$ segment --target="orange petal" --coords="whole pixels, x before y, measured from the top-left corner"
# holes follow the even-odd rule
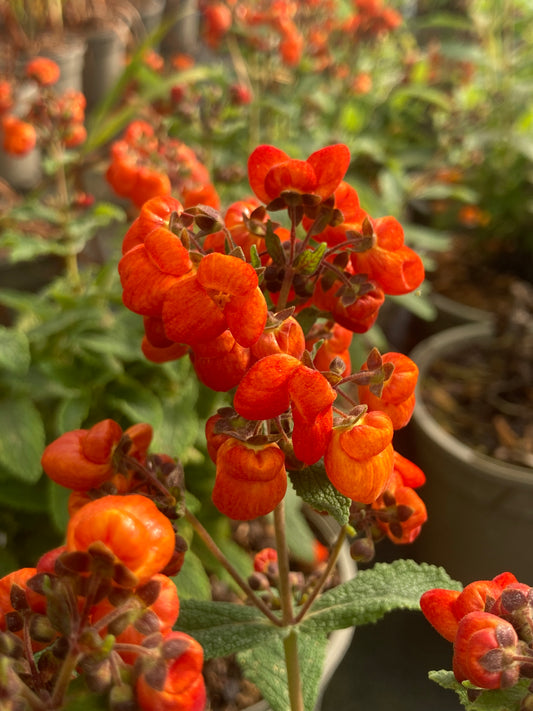
[[[275,354],[261,359],[250,368],[241,381],[236,391],[233,404],[236,411],[243,417],[250,420],[261,420],[276,417],[289,408],[288,380],[293,370],[301,365],[299,360],[286,354]]]
[[[262,202],[268,203],[271,199],[265,189],[265,177],[272,167],[289,160],[289,156],[285,152],[270,145],[260,145],[251,154],[248,161],[248,173],[250,185],[253,191]]]
[[[227,304],[224,311],[228,327],[235,339],[241,346],[248,347],[256,343],[263,333],[267,318],[267,305],[262,291],[257,287],[252,292],[242,296],[233,297]]]
[[[350,164],[350,152],[347,146],[343,144],[335,144],[321,149],[310,155],[306,162],[313,168],[316,177],[317,185],[314,192],[319,195],[324,199],[333,194],[343,178]]]
[[[243,295],[258,287],[258,278],[254,269],[251,265],[236,257],[215,252],[205,256],[198,265],[198,281],[205,290],[212,290],[235,296]]]

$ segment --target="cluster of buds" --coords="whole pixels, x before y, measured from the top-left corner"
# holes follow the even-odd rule
[[[152,433],[149,425],[135,425],[124,432],[114,420],[105,420],[86,430],[69,431],[47,446],[42,457],[43,469],[53,481],[72,489],[65,545],[44,554],[34,568],[23,568],[0,579],[0,657],[3,671],[0,681],[0,698],[5,709],[60,709],[76,676],[82,674],[89,690],[107,697],[110,708],[129,708],[198,711],[204,708],[206,695],[202,672],[203,650],[193,638],[172,629],[178,618],[180,605],[174,577],[181,567],[186,546],[172,524],[179,514],[175,493],[179,495],[182,472],[169,457],[148,455]]]
[[[352,42],[379,38],[395,29],[402,21],[401,15],[394,9],[384,6],[382,0],[354,0],[352,12],[346,17],[347,8],[341,13],[335,0],[323,0],[311,3],[295,3],[288,0],[241,2],[237,3],[206,0],[201,5],[203,24],[203,39],[210,48],[218,49],[228,33],[233,32],[254,50],[264,54],[276,52],[285,66],[292,67],[299,65],[305,51],[315,64],[318,71],[334,64],[331,50],[340,34]]]
[[[131,200],[135,206],[140,207],[150,198],[167,195],[171,192],[178,194],[185,205],[190,206],[200,202],[218,208],[219,198],[214,187],[210,181],[207,169],[192,150],[182,142],[154,129],[153,125],[144,120],[134,120],[125,130],[121,139],[114,142],[111,147],[110,163],[106,173],[106,179],[117,195]]]
[[[453,643],[453,671],[458,682],[469,682],[469,696],[476,698],[482,690],[509,689],[517,685],[521,680],[533,678],[533,588],[518,581],[513,574],[505,572],[490,580],[475,581],[467,585],[462,592],[444,589],[432,589],[422,595],[420,602],[425,617],[444,638]],[[530,708],[533,700],[533,682],[520,698],[524,709]]]
[[[256,147],[248,161],[249,182],[255,196],[232,204],[223,215],[205,204],[186,208],[171,195],[147,201],[125,235],[119,267],[125,306],[143,317],[145,332],[142,347],[146,357],[158,363],[188,354],[199,379],[214,391],[234,390],[233,406],[210,417],[206,429],[208,451],[217,468],[212,500],[220,511],[234,520],[248,520],[271,512],[284,498],[288,473],[322,463],[329,483],[341,494],[362,505],[375,508],[374,516],[397,543],[412,540],[425,519],[425,508],[411,488],[420,485],[403,476],[392,445],[393,432],[407,424],[413,411],[418,368],[406,355],[373,351],[355,373],[348,352],[353,333],[364,333],[374,324],[386,294],[405,294],[417,288],[425,277],[421,258],[405,244],[402,228],[393,217],[373,218],[360,206],[357,192],[343,179],[351,160],[347,147],[339,143],[314,152],[306,161],[293,159],[273,145]],[[273,220],[270,213],[285,211],[290,224],[286,227]]]
[[[35,85],[35,95],[31,97],[22,116],[16,114],[16,88],[9,79],[0,80],[0,115],[2,119],[3,149],[9,154],[16,156],[24,156],[37,146],[52,150],[59,148],[75,148],[85,141],[87,133],[84,125],[86,100],[81,92],[69,90],[59,94],[53,89],[60,76],[60,69],[54,61],[45,57],[37,57],[26,64],[26,78]]]

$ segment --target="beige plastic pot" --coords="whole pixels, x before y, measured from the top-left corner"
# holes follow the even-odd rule
[[[410,354],[420,369],[417,391],[417,402],[409,430],[413,449],[412,458],[425,471],[427,482],[420,492],[428,510],[428,520],[413,547],[412,553],[417,560],[444,566],[450,575],[464,583],[477,579],[488,579],[504,571],[513,572],[522,583],[533,584],[533,469],[508,463],[479,453],[446,432],[430,414],[424,401],[424,383],[430,367],[435,360],[472,344],[489,343],[492,337],[492,325],[486,322],[463,325],[443,331],[419,343]]]

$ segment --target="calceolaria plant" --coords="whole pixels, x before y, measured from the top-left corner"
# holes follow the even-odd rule
[[[188,357],[202,386],[227,398],[227,404],[207,418],[204,443],[216,470],[210,498],[222,516],[238,522],[272,515],[276,547],[256,554],[254,575],[245,579],[201,521],[204,503],[185,491],[192,478],[171,453],[150,453],[152,427],[144,422],[125,429],[111,418],[63,434],[45,447],[42,468],[54,482],[71,490],[65,546],[44,555],[35,568],[19,570],[0,580],[2,618],[0,696],[8,709],[76,709],[81,699],[97,708],[128,708],[200,711],[207,704],[201,659],[236,654],[246,676],[254,681],[274,711],[313,711],[330,631],[375,621],[394,608],[419,609],[419,597],[430,589],[461,589],[442,569],[403,560],[360,571],[353,579],[332,587],[330,580],[342,547],[349,544],[354,560],[370,562],[379,539],[408,544],[417,536],[428,514],[416,489],[425,481],[421,469],[394,450],[394,432],[406,425],[413,411],[417,366],[403,353],[370,351],[364,362],[352,368],[349,348],[354,334],[364,334],[374,323],[386,296],[416,291],[425,277],[421,258],[405,244],[403,230],[394,217],[373,218],[360,206],[357,193],[345,179],[351,156],[345,144],[318,149],[305,160],[294,159],[273,145],[259,145],[249,157],[248,173],[252,194],[229,206],[224,214],[207,204],[184,206],[172,195],[149,198],[125,234],[119,266],[124,305],[144,320],[143,354],[156,364]],[[339,527],[325,566],[304,585],[291,569],[287,542],[294,520],[286,505],[289,488],[309,507],[334,518]],[[179,601],[181,567],[188,554],[185,531],[202,542],[241,593],[237,602],[215,602],[188,597]]]

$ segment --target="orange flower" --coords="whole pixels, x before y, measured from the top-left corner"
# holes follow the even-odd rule
[[[225,4],[220,2],[211,4],[206,7],[203,12],[204,23],[203,38],[207,45],[213,49],[215,49],[219,46],[222,39],[231,27],[232,21],[231,11]]]
[[[226,392],[238,384],[248,369],[251,357],[249,349],[242,346],[237,342],[228,329],[219,336],[213,340],[198,344],[192,348],[190,356],[197,376],[202,383],[213,390],[219,392]]]
[[[29,61],[26,67],[26,76],[36,81],[43,86],[47,86],[55,84],[58,80],[60,76],[60,69],[56,62],[46,57],[37,57]]]
[[[274,354],[261,359],[250,368],[241,381],[236,391],[233,404],[236,411],[243,417],[250,420],[259,420],[277,417],[289,408],[289,398],[288,381],[293,371],[301,365],[300,361],[295,357],[285,354]]]
[[[188,251],[174,234],[164,227],[159,227],[145,235],[143,243],[129,250],[119,261],[118,269],[123,289],[123,303],[130,310],[143,316],[161,317],[165,297],[168,291],[185,275],[191,271],[192,265]],[[183,342],[181,339],[168,336],[172,341]]]
[[[327,475],[334,487],[344,495],[355,501],[369,504],[376,500],[384,491],[392,474],[394,453],[392,445],[393,428],[389,417],[383,413],[378,411],[365,413],[354,425],[334,427],[324,457],[324,462]]]
[[[350,156],[348,148],[343,144],[337,144],[320,149],[309,156],[307,161],[292,159],[283,151],[270,145],[261,145],[254,150],[248,159],[248,171],[250,186],[259,199],[266,204],[280,197],[289,196],[293,205],[293,196],[312,195],[316,197],[313,202],[317,203],[331,196],[343,178],[349,166]]]
[[[345,299],[343,293],[346,288],[340,280],[336,280],[330,288],[325,291],[321,280],[318,280],[313,293],[313,302],[319,309],[329,312],[335,321],[345,328],[356,333],[364,333],[372,327],[377,319],[380,308],[384,302],[385,296],[383,290],[376,285],[371,283],[358,285],[354,283],[349,298]]]
[[[164,655],[167,666],[167,673],[162,687],[150,685],[148,677],[141,671],[136,684],[137,701],[141,711],[203,711],[206,703],[206,693],[204,680],[202,675],[203,657],[203,649],[196,640],[182,632],[168,632],[163,641],[163,648],[167,647],[170,652]],[[172,648],[179,650],[175,655],[169,656]]]
[[[338,357],[344,362],[345,367],[341,375],[346,376],[350,374],[351,370],[351,359],[349,350],[353,337],[353,332],[334,322],[330,322],[318,330],[316,334],[306,340],[306,346],[307,350],[311,351],[315,342],[324,339],[324,342],[317,352],[313,361],[316,368],[320,371],[329,371],[332,361]]]
[[[3,147],[6,153],[18,156],[22,156],[28,153],[36,146],[37,140],[36,130],[32,124],[23,121],[12,115],[7,115],[2,119],[3,141]]]
[[[228,438],[218,449],[216,460],[216,477],[212,495],[213,502],[220,512],[235,520],[248,520],[271,513],[285,495],[287,483],[284,454],[277,444],[253,445],[247,442],[242,442],[234,438]]]
[[[251,346],[251,354],[255,360],[277,353],[285,353],[299,359],[301,358],[305,349],[305,337],[302,328],[292,315],[272,327],[267,327],[256,343]]]
[[[167,336],[173,341],[195,345],[219,337],[227,328],[240,346],[248,347],[257,341],[263,331],[267,316],[267,308],[264,296],[258,286],[258,276],[251,265],[235,257],[214,252],[203,257],[198,266],[197,270],[177,281],[165,294],[162,315]]]
[[[139,244],[144,243],[145,236],[160,226],[170,230],[170,221],[173,214],[181,215],[183,211],[183,206],[177,199],[169,195],[164,195],[151,198],[142,205],[139,215],[134,221],[126,233],[122,246],[122,255]]]
[[[343,219],[342,223],[334,226],[330,225],[326,226],[320,233],[320,240],[327,242],[328,246],[332,247],[345,242],[351,235],[351,233],[360,233],[364,219],[369,215],[361,208],[357,191],[350,185],[346,181],[342,180],[334,192],[334,208],[338,210],[342,213]],[[304,225],[308,230],[311,225],[311,220],[304,216]]]
[[[41,464],[46,474],[54,481],[64,487],[77,491],[87,491],[92,488],[96,488],[112,477],[114,473],[113,460],[113,453],[123,434],[122,429],[116,422],[111,419],[107,419],[98,423],[89,429],[79,429],[65,433],[46,447],[41,458]]]
[[[365,251],[351,253],[350,258],[355,273],[366,274],[369,280],[376,282],[387,295],[400,295],[408,293],[418,288],[425,278],[425,273],[422,261],[418,254],[404,243],[404,233],[402,227],[395,218],[389,216],[371,220],[375,241],[375,245]]]
[[[12,108],[14,101],[13,94],[13,90],[12,86],[10,82],[6,80],[0,79],[0,114],[4,113],[8,111]]]
[[[362,404],[366,404],[370,410],[380,410],[386,412],[391,419],[395,430],[402,428],[409,422],[415,405],[415,397],[414,393],[418,375],[418,367],[410,358],[401,353],[389,352],[382,356],[383,363],[394,363],[394,369],[391,376],[384,381],[381,396],[374,395],[368,386],[358,386],[359,399]],[[366,370],[368,366],[366,362],[361,369]]]
[[[151,499],[139,494],[103,496],[86,504],[75,513],[68,523],[66,541],[67,551],[86,551],[92,543],[101,542],[115,555],[116,559],[134,573],[142,584],[161,571],[171,559],[175,549],[175,535],[172,525],[167,517],[161,513]]]
[[[42,595],[35,592],[27,587],[27,581],[34,576],[38,572],[36,568],[29,567],[19,569],[8,574],[0,579],[0,630],[5,632],[6,626],[5,615],[14,610],[11,600],[11,590],[14,585],[19,587],[24,591],[28,604],[32,611],[42,614],[46,612],[46,598]]]

